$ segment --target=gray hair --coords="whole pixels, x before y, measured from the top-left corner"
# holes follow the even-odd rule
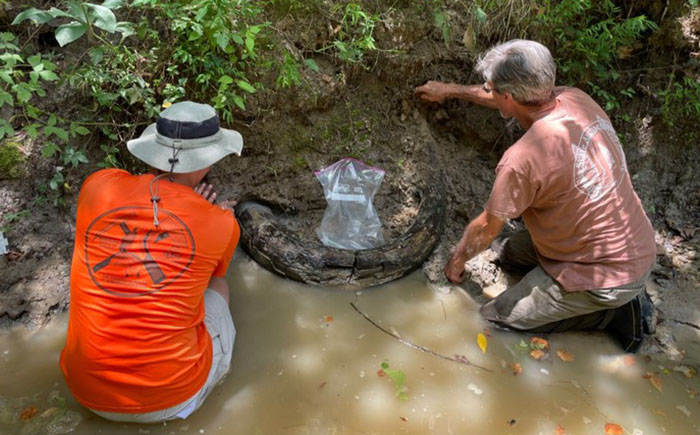
[[[509,92],[517,102],[527,105],[537,105],[551,100],[554,96],[553,92],[556,75],[556,67],[550,52],[546,47],[536,41],[515,39],[493,47],[480,57],[477,62],[476,71],[482,74],[485,81],[491,81],[495,90],[500,93]]]

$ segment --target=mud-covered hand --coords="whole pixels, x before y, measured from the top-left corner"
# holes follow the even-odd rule
[[[441,102],[451,96],[451,88],[450,84],[436,81],[429,81],[421,86],[415,88],[415,94],[424,101],[431,102]]]
[[[201,195],[204,199],[213,204],[216,200],[217,194],[213,189],[213,185],[203,182],[194,188],[195,193]]]
[[[465,262],[460,255],[455,252],[448,261],[444,268],[444,272],[446,276],[449,281],[455,284],[461,284],[465,280],[466,276],[465,266]]]

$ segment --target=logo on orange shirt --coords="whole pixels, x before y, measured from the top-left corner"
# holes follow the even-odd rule
[[[165,288],[178,278],[188,269],[194,258],[195,250],[194,240],[191,231],[183,221],[171,212],[163,209],[159,210],[159,227],[153,227],[153,210],[149,207],[131,207],[113,208],[94,219],[88,227],[85,237],[85,262],[92,281],[101,289],[113,295],[133,297],[155,293]]]

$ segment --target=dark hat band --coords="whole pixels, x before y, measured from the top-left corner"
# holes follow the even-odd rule
[[[157,132],[161,135],[173,139],[196,139],[211,136],[217,133],[220,129],[218,116],[216,116],[200,122],[184,121],[178,121],[169,119],[162,117],[158,117],[156,124]]]

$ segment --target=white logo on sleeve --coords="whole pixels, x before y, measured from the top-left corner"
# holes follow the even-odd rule
[[[596,201],[617,188],[627,171],[625,156],[618,138],[610,122],[597,116],[595,121],[585,127],[578,144],[571,144],[574,155],[574,182],[577,189],[589,197],[591,201]]]

